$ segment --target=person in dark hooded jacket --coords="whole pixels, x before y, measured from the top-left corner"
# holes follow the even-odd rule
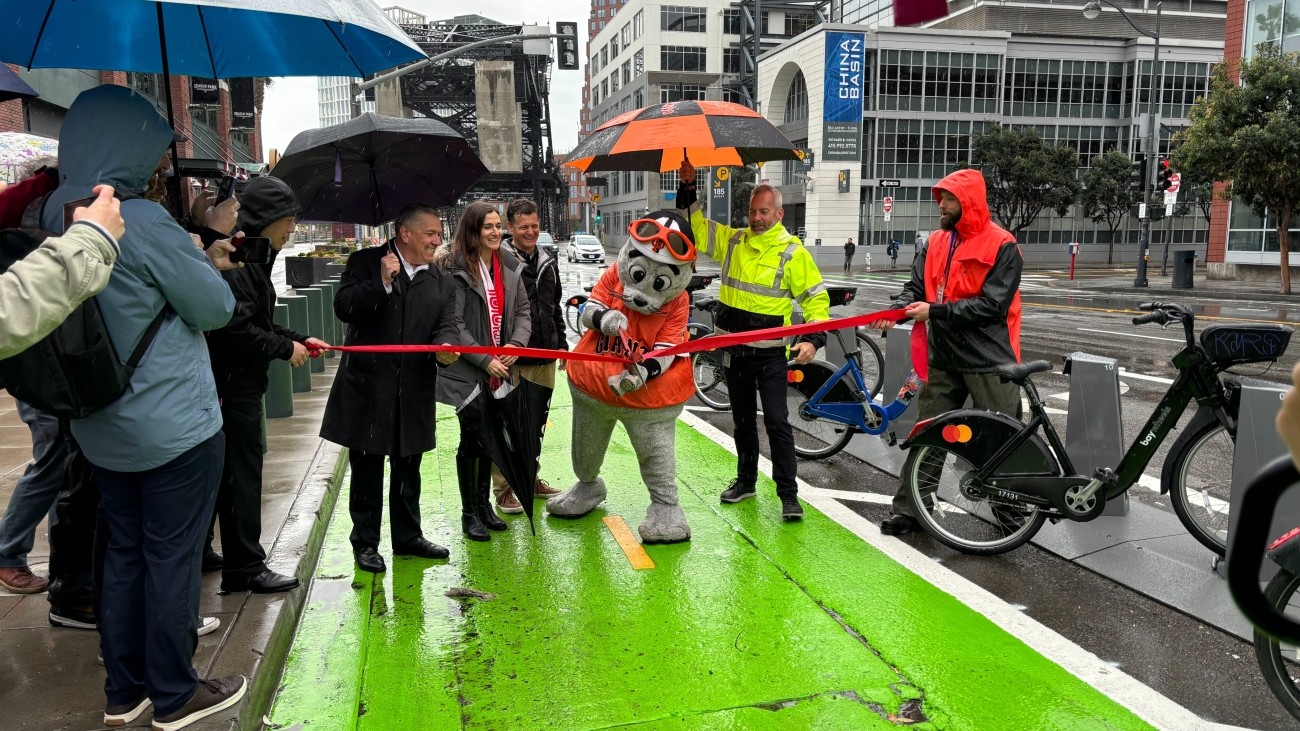
[[[269,237],[271,254],[267,263],[249,263],[243,268],[226,271],[222,275],[236,297],[235,313],[227,325],[207,335],[226,439],[224,467],[213,520],[219,520],[223,547],[221,591],[266,593],[286,591],[299,585],[298,579],[268,570],[265,551],[260,543],[262,474],[265,445],[262,432],[263,397],[268,387],[268,370],[271,360],[285,360],[297,368],[307,363],[309,349],[321,348],[325,343],[282,327],[272,320],[277,296],[270,275],[274,260],[294,230],[296,217],[302,209],[288,185],[273,176],[252,179],[238,197],[240,205],[236,230],[249,237]],[[204,563],[213,563],[210,528]]]
[[[940,225],[913,263],[911,279],[892,307],[905,310],[927,342],[925,362],[912,364],[926,383],[919,395],[917,419],[923,421],[962,407],[969,396],[976,409],[988,409],[1019,417],[1021,401],[1018,385],[1002,382],[993,369],[1000,365],[1020,362],[1021,303],[1019,289],[1024,260],[1013,236],[991,221],[985,180],[979,170],[959,170],[941,180],[932,190],[940,212]],[[904,488],[901,483],[892,505],[892,515],[880,524],[883,534],[902,535],[919,527]],[[889,329],[893,323],[872,323],[876,329]]]

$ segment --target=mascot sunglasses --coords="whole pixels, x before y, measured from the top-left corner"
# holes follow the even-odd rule
[[[679,231],[666,227],[656,219],[639,219],[631,222],[628,228],[629,235],[640,242],[650,244],[656,252],[666,248],[673,258],[682,262],[690,262],[695,260],[696,256],[695,246],[684,236]]]

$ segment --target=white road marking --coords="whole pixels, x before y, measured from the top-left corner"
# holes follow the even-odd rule
[[[902,541],[881,535],[878,527],[855,513],[836,499],[820,494],[826,491],[813,487],[800,479],[798,483],[800,494],[805,501],[876,549],[936,587],[957,599],[1042,655],[1126,708],[1156,728],[1183,731],[1194,729],[1226,731],[1234,727],[1207,721],[1103,660],[1096,655],[1028,616],[990,592],[936,562]],[[680,420],[735,454],[735,445],[732,437],[690,413],[684,413]],[[771,460],[760,454],[759,470],[771,475]]]
[[[1078,331],[1106,334],[1124,337],[1128,337],[1163,341],[1181,343],[1185,344],[1185,339],[1181,338],[1166,338],[1139,334],[1087,328],[1079,327]]]
[[[1169,385],[1175,382],[1173,379],[1162,377],[1137,373],[1128,370],[1123,367],[1119,367],[1121,378],[1130,378],[1138,380],[1142,380]]]

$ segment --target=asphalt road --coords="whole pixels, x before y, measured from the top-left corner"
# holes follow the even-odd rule
[[[1210,721],[1257,729],[1300,728],[1268,691],[1257,667],[1251,644],[1030,544],[998,558],[970,557],[951,550],[918,533],[901,539],[1027,613],[1031,617]],[[1050,274],[1028,274],[1023,285],[1022,360],[1045,359],[1058,365],[1057,371],[1034,376],[1058,429],[1064,438],[1069,378],[1059,372],[1062,354],[1080,351],[1117,358],[1120,366],[1124,433],[1129,442],[1138,434],[1176,372],[1169,360],[1182,341],[1181,330],[1131,324],[1138,298],[1098,293],[1063,293],[1048,286]],[[815,487],[892,495],[897,479],[844,452],[826,461],[800,461],[800,477]],[[1237,321],[1295,323],[1300,315],[1287,303],[1235,302],[1204,295],[1176,300],[1197,309],[1197,329]],[[903,272],[826,276],[829,285],[858,287],[857,300],[833,313],[842,316],[882,309],[900,288]],[[567,295],[598,279],[603,267],[561,263]],[[1241,371],[1254,377],[1280,383],[1288,382],[1298,349],[1292,348],[1286,359],[1269,369],[1252,366]],[[693,402],[687,408],[721,429],[730,433],[730,416]],[[888,515],[887,504],[845,501],[854,510],[877,524]],[[1170,511],[1169,498],[1142,486],[1131,490],[1132,499]],[[1169,444],[1165,444],[1145,473],[1157,478]]]

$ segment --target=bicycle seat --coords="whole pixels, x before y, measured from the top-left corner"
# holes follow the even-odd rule
[[[1023,384],[1032,374],[1051,371],[1053,367],[1052,362],[1039,360],[1017,364],[1006,364],[997,366],[994,370],[1003,382],[1013,382],[1017,384]]]

